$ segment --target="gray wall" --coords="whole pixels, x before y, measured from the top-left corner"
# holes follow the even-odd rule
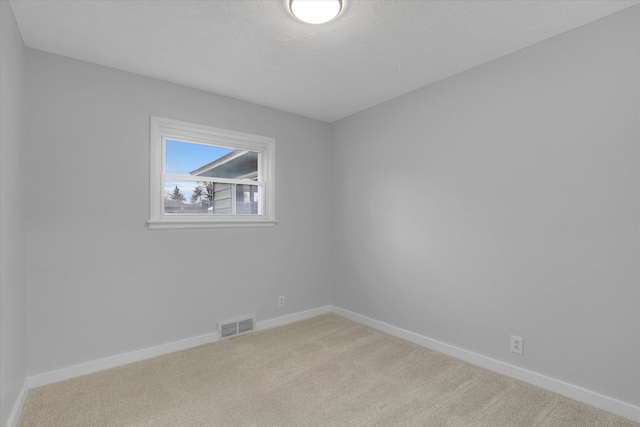
[[[21,174],[23,154],[23,136],[22,132],[23,116],[23,42],[8,2],[0,1],[0,215],[0,410],[0,425],[5,426],[25,380],[25,348],[26,330],[25,307],[24,212],[23,205],[24,185],[18,178]]]
[[[28,375],[32,375],[67,366],[217,331],[217,321],[255,312],[258,321],[330,304],[330,190],[325,181],[330,158],[330,125],[321,122],[160,81],[29,49],[27,53],[28,162],[21,189],[31,189],[26,202],[27,307],[28,311]],[[149,216],[149,115],[160,116],[276,138],[277,219],[281,222],[276,227],[197,230],[148,230],[145,223]],[[277,295],[286,295],[286,308],[277,308]]]
[[[636,405],[640,404],[640,238],[639,167],[640,67],[640,7],[635,7],[346,118],[335,124],[335,249],[332,301],[336,305],[455,346],[575,384]],[[509,335],[525,337],[524,357],[509,353]]]

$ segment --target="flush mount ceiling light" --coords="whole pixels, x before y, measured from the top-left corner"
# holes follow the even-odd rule
[[[294,16],[304,22],[312,24],[322,24],[330,21],[336,17],[340,12],[342,8],[342,0],[290,0],[289,5],[290,9]]]

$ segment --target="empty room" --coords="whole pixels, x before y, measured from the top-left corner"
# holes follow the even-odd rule
[[[379,0],[0,0],[0,427],[357,426],[640,426],[640,0],[461,1]]]

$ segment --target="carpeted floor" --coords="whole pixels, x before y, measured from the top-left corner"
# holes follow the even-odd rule
[[[640,426],[632,421],[399,339],[333,314],[327,314],[310,319],[115,368],[30,390],[19,423],[19,427],[160,426],[465,426]]]

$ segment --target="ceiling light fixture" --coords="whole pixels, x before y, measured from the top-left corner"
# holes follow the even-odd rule
[[[342,8],[342,0],[290,0],[289,5],[291,11],[295,17],[304,22],[311,24],[322,24],[330,21],[336,17],[340,12]]]

